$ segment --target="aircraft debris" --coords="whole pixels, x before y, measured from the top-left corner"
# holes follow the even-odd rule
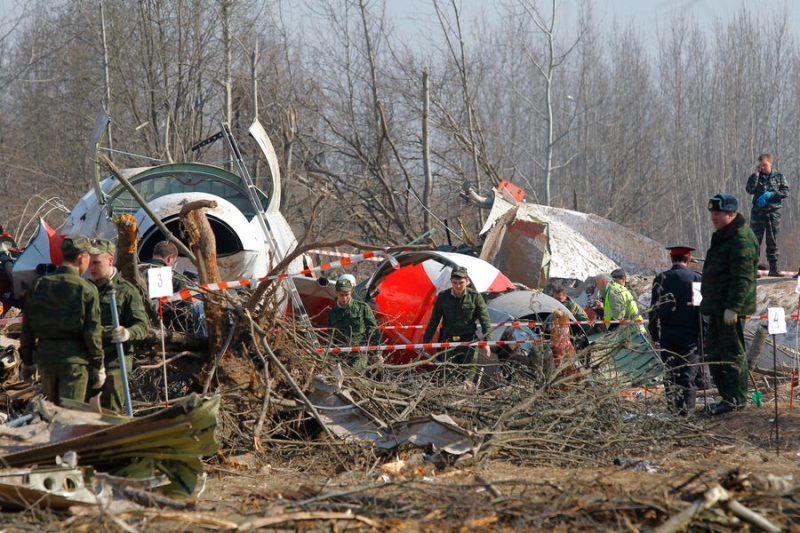
[[[147,416],[133,419],[109,414],[88,413],[59,407],[40,399],[37,411],[43,422],[17,428],[0,427],[0,445],[5,452],[0,461],[7,468],[52,464],[57,456],[72,453],[77,454],[77,465],[118,476],[140,478],[150,478],[160,475],[166,476],[169,482],[160,489],[164,494],[171,497],[186,497],[192,494],[203,471],[201,458],[212,455],[219,449],[219,443],[215,440],[216,417],[220,400],[219,396],[205,399],[192,395],[175,402],[168,408]]]

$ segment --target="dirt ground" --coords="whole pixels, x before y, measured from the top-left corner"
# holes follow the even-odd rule
[[[433,460],[418,449],[408,449],[393,455],[376,456],[372,447],[330,442],[321,437],[305,443],[266,441],[261,455],[251,449],[225,450],[206,462],[207,479],[186,510],[152,508],[120,512],[89,510],[60,514],[37,510],[0,514],[0,531],[259,531],[542,531],[565,532],[614,531],[672,531],[659,529],[715,486],[724,486],[735,500],[783,531],[800,532],[800,406],[778,405],[780,447],[777,451],[773,403],[715,417],[696,416],[688,421],[671,420],[664,423],[679,424],[687,439],[673,438],[671,442],[631,443],[633,454],[622,454],[622,464],[583,460],[569,468],[550,466],[526,466],[507,453]],[[696,515],[687,531],[758,531],[721,504],[712,504],[710,509]]]
[[[800,532],[800,494],[797,477],[800,467],[800,406],[779,405],[780,454],[776,449],[773,403],[713,418],[700,416],[683,423],[686,433],[695,436],[689,446],[677,439],[670,443],[653,443],[653,450],[664,450],[645,457],[628,457],[626,462],[664,469],[660,472],[640,471],[612,464],[585,464],[569,468],[520,466],[511,458],[460,459],[444,465],[422,461],[420,451],[412,449],[395,456],[376,457],[369,448],[316,441],[302,446],[265,442],[265,454],[228,450],[207,462],[208,479],[189,510],[150,509],[113,515],[95,514],[53,517],[45,521],[23,514],[2,531],[350,531],[548,531],[557,532],[622,531],[656,531],[718,483],[726,488],[735,500],[783,531]],[[687,531],[758,531],[721,504],[712,505],[710,510],[697,514]],[[398,460],[408,461],[404,467],[395,469]]]

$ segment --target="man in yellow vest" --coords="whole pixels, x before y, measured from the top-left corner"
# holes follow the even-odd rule
[[[603,320],[628,320],[632,321],[641,320],[641,316],[636,299],[631,292],[625,285],[627,278],[627,273],[622,269],[616,269],[609,275],[604,273],[598,274],[595,278],[595,282],[599,295],[599,299],[593,308],[603,316]],[[641,322],[632,326],[635,330],[643,334],[647,331]],[[610,324],[608,329],[613,330],[618,328],[620,324]]]

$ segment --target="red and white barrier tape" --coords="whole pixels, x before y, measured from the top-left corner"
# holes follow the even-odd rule
[[[779,274],[784,277],[791,278],[795,278],[798,274],[798,272],[786,271],[779,271]],[[767,277],[770,271],[766,270],[758,270],[758,273],[762,276]]]
[[[323,353],[327,351],[334,353],[346,353],[353,352],[411,350],[423,350],[441,348],[451,348],[463,346],[488,346],[517,345],[533,343],[541,343],[546,342],[540,339],[529,339],[527,340],[501,341],[480,341],[458,342],[435,343],[413,344],[379,345],[367,346],[345,347],[315,348],[318,353]]]
[[[316,273],[358,263],[375,257],[379,255],[385,255],[393,264],[397,262],[390,254],[384,251],[368,251],[363,254],[351,255],[338,261],[323,264],[319,266],[302,270],[295,273],[285,273],[253,279],[246,279],[233,281],[199,285],[190,289],[185,289],[166,297],[160,299],[164,302],[181,300],[190,298],[193,295],[203,291],[213,291],[229,289],[244,286],[255,286],[258,282],[295,277],[301,277],[312,273]]]
[[[23,317],[16,317],[14,318],[4,319],[0,319],[0,325],[4,325],[17,323],[21,323],[23,319]]]
[[[315,249],[311,250],[305,253],[322,255],[332,257],[339,257],[348,258],[353,256],[353,254],[342,252]],[[365,260],[379,262],[383,261],[383,259],[379,257],[370,257]]]
[[[638,320],[603,320],[573,321],[565,322],[564,324],[578,325],[613,324],[633,324],[631,323],[644,324],[649,323],[649,319],[642,319]],[[552,325],[552,322],[519,321],[514,322],[490,323],[490,327],[518,327],[527,326],[532,327],[539,326]],[[426,325],[417,325],[379,325],[379,329],[384,330],[419,329],[423,329],[427,327]],[[315,331],[327,331],[332,328],[327,327],[321,327],[317,328],[311,328]]]

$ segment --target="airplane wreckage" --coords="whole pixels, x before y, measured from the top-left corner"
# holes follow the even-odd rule
[[[480,197],[466,185],[464,196],[491,212],[481,234],[485,240],[479,256],[444,250],[413,250],[384,256],[370,276],[356,286],[356,296],[371,305],[383,332],[385,364],[421,363],[418,371],[425,372],[428,355],[419,350],[436,293],[449,287],[450,272],[457,266],[467,267],[472,285],[486,298],[492,323],[492,358],[484,363],[486,379],[502,380],[507,366],[518,365],[541,375],[558,360],[575,354],[575,347],[592,343],[600,356],[582,368],[628,384],[646,383],[659,375],[661,365],[657,352],[644,336],[632,334],[629,327],[591,337],[560,302],[538,290],[555,281],[576,287],[595,274],[622,267],[634,274],[652,274],[669,264],[663,245],[597,216],[525,203],[521,190],[503,181],[490,199]],[[271,265],[281,262],[297,246],[297,238],[280,211],[281,181],[276,152],[258,120],[248,129],[268,166],[270,190],[264,193],[255,186],[231,131],[224,123],[220,132],[198,146],[222,139],[233,156],[235,172],[204,163],[173,163],[125,170],[102,180],[98,165],[89,191],[81,198],[58,233],[40,219],[38,232],[23,250],[2,241],[0,281],[5,306],[23,306],[25,294],[35,279],[61,262],[59,247],[63,235],[74,233],[117,240],[118,228],[112,220],[123,214],[134,218],[139,233],[137,261],[149,260],[156,243],[165,239],[165,232],[180,235],[182,208],[191,203],[206,205],[205,216],[215,238],[214,261],[218,274],[213,287],[206,274],[199,275],[205,289],[251,286],[269,277]],[[0,427],[0,438],[17,444],[2,449],[6,470],[0,470],[0,508],[17,508],[33,500],[58,509],[76,503],[93,504],[108,497],[105,487],[124,485],[113,476],[132,476],[166,486],[165,494],[191,494],[203,469],[199,458],[217,451],[214,430],[218,399],[204,400],[191,396],[164,410],[145,417],[127,418],[108,413],[75,415],[44,402]],[[317,419],[341,438],[367,440],[384,450],[411,442],[459,454],[479,445],[479,436],[460,428],[444,414],[391,427],[368,415],[339,388],[316,376],[306,403],[309,410],[321,409]],[[309,254],[293,259],[279,279],[278,308],[297,318],[322,351],[328,350],[324,334],[328,310],[335,304],[336,294],[327,276],[348,261],[315,266]],[[96,161],[109,118],[103,111],[98,118],[90,143],[92,159]],[[201,267],[182,254],[175,271],[194,273]],[[13,355],[13,343],[2,360],[7,375],[20,363]],[[594,285],[572,291],[575,299],[584,306]],[[8,404],[25,391],[5,391]],[[132,461],[136,457],[161,457],[164,461]],[[349,256],[332,251],[316,251],[317,255]],[[171,440],[182,443],[180,449],[165,445]],[[38,419],[38,431],[24,423]]]

